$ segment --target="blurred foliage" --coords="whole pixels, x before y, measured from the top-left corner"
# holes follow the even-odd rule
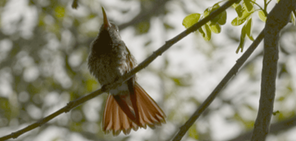
[[[181,25],[172,22],[168,16],[174,17],[177,8],[172,8],[168,5],[179,6],[183,8],[179,11],[189,15],[183,19],[183,25],[187,28],[220,7],[220,1],[205,9],[202,14],[188,8],[185,1],[153,0],[116,0],[117,4],[104,3],[98,0],[76,0],[72,1],[20,0],[0,0],[1,17],[0,34],[0,133],[8,134],[35,121],[50,114],[56,110],[64,106],[70,101],[80,97],[99,88],[99,84],[89,73],[87,69],[86,60],[90,43],[96,37],[102,20],[99,7],[103,5],[110,15],[117,13],[121,18],[110,17],[122,29],[133,29],[133,38],[144,37],[141,48],[143,56],[149,56],[160,44],[155,43],[156,37],[162,44],[168,38],[163,36],[177,29],[177,33],[181,32],[177,27]],[[160,97],[157,101],[164,110],[167,116],[167,124],[150,132],[152,137],[143,140],[166,140],[175,133],[182,124],[190,117],[192,113],[206,98],[204,93],[208,94],[218,78],[209,80],[199,79],[205,76],[218,76],[214,73],[224,65],[223,61],[228,62],[219,57],[213,64],[207,62],[208,68],[204,68],[197,63],[188,65],[196,70],[181,72],[186,62],[176,63],[171,61],[182,51],[179,50],[190,47],[185,45],[175,47],[162,55],[159,66],[152,64],[140,73],[149,77],[156,77],[155,82],[145,82],[159,85],[160,89],[154,91]],[[185,137],[197,140],[211,140],[215,137],[212,132],[216,128],[211,117],[224,108],[231,107],[231,112],[221,112],[220,114],[224,121],[234,123],[240,127],[240,132],[251,129],[254,121],[250,116],[255,117],[257,108],[251,102],[246,99],[258,96],[260,76],[260,61],[261,53],[252,59],[242,70],[243,76],[228,85],[236,90],[229,88],[224,91],[222,95],[235,94],[229,97],[225,96],[218,97],[215,102],[189,130]],[[19,137],[20,140],[31,140],[54,127],[58,130],[53,140],[67,140],[73,135],[89,140],[129,140],[134,137],[138,140],[139,136],[124,136],[113,137],[112,135],[103,133],[101,122],[106,95],[102,95],[79,106],[66,114],[61,115],[40,128]],[[280,121],[295,115],[295,109],[287,109],[295,98],[293,94],[295,89],[294,75],[291,60],[295,59],[286,54],[279,67],[280,84],[278,100],[278,112],[274,117],[274,121]],[[243,25],[239,42],[239,47],[237,51],[243,51],[244,37],[246,36],[253,41],[252,30],[252,14],[258,11],[260,20],[265,21],[267,13],[266,8],[268,3],[258,9],[254,0],[244,0],[233,6],[237,14],[231,23],[235,26]],[[226,24],[227,15],[225,11],[205,25],[198,31],[206,41],[211,42],[212,32],[222,34],[222,26]],[[204,43],[198,42],[194,46],[192,51],[187,55],[199,56],[202,49],[213,48],[207,52],[212,55],[205,55],[209,60],[221,54],[221,49],[213,46],[219,46],[212,43],[203,48]],[[159,37],[151,33],[154,25],[153,20],[160,20]],[[282,43],[283,50],[291,54],[296,52],[287,45]],[[198,6],[199,2],[195,1],[189,4]],[[291,30],[287,30],[282,34],[292,34]],[[236,40],[236,36],[227,35],[227,37]],[[237,81],[241,79],[246,80],[243,84]],[[195,81],[199,81],[200,88],[196,86]],[[193,39],[200,41],[196,35]],[[204,62],[199,60],[193,60],[197,62]],[[291,21],[295,23],[295,18]],[[183,59],[187,57],[179,57]]]

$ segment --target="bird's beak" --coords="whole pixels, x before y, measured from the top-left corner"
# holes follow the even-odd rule
[[[102,6],[102,10],[104,22],[103,25],[104,23],[104,28],[112,27],[111,26],[107,16],[103,7]]]

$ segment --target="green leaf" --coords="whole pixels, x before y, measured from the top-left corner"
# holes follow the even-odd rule
[[[244,14],[240,17],[236,17],[231,23],[233,26],[237,26],[243,24],[250,16],[254,11],[249,12],[245,10],[243,13]]]
[[[249,12],[253,10],[253,3],[252,5],[251,0],[244,0],[244,5]]]
[[[218,15],[210,21],[214,23],[220,23],[218,24],[224,25],[226,23],[226,19],[227,15],[226,11],[223,11],[222,13]]]
[[[210,8],[208,8],[204,11],[203,16],[206,17],[210,14],[211,11]]]
[[[215,4],[214,4],[212,8],[211,12],[218,9],[219,8],[220,8],[219,2]]]
[[[217,34],[221,32],[221,28],[219,24],[213,23],[211,22],[209,25],[212,32],[217,33]]]
[[[211,22],[216,23],[220,20],[220,14],[218,15],[214,18],[211,20]],[[221,14],[222,14],[222,13],[221,12]]]
[[[239,51],[243,52],[243,48],[245,40],[246,33],[245,26],[243,26],[241,33],[239,46],[238,47],[236,51],[237,54]]]
[[[218,22],[220,25],[224,25],[226,23],[227,15],[226,11],[224,11],[218,16],[220,17],[218,21]]]
[[[265,23],[267,18],[264,11],[260,10],[258,13],[258,15],[261,21],[262,19],[263,23],[264,21]]]
[[[202,28],[199,28],[199,32],[200,32],[203,38],[205,38],[206,35]]]
[[[191,14],[187,16],[183,19],[182,25],[186,28],[189,28],[190,27],[199,21],[201,14],[197,13],[192,13],[194,14]]]
[[[208,25],[206,24],[203,26],[201,26],[203,27],[199,29],[199,31],[202,35],[205,40],[208,41],[211,39],[211,31]]]
[[[245,26],[246,34],[250,40],[254,41],[254,39],[251,34],[252,26],[252,18],[250,18],[244,26]]]
[[[231,24],[234,26],[237,26],[241,24],[241,22],[240,24],[237,16],[236,18],[232,20]]]
[[[243,9],[241,5],[237,5],[239,6],[235,7],[235,10],[238,15],[238,17],[241,17],[243,13]]]
[[[209,41],[211,38],[211,31],[208,25],[206,24],[203,26],[206,32],[206,36],[203,38],[207,41]]]
[[[213,23],[218,23],[222,25],[224,25],[226,23],[226,19],[227,15],[226,11],[223,11],[222,13],[218,15],[210,21]],[[205,17],[209,15],[211,13],[219,8],[220,8],[220,7],[219,3],[217,3],[210,9],[211,8],[206,9],[203,16]]]
[[[211,13],[219,8],[220,8],[220,7],[219,3],[218,3],[214,4],[214,5],[210,11],[210,13]],[[217,22],[220,18],[220,14],[216,16],[213,20],[213,21]]]

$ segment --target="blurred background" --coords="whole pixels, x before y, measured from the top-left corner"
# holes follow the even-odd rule
[[[181,23],[188,13],[202,13],[207,8],[218,2],[214,0],[96,0],[79,0],[77,10],[71,7],[73,0],[0,0],[0,131],[0,136],[4,136],[20,129],[52,113],[72,101],[101,87],[88,72],[86,61],[91,41],[97,36],[102,20],[101,5],[105,8],[108,18],[120,28],[122,38],[139,63],[151,54],[168,40],[185,30]],[[183,39],[159,57],[146,68],[137,74],[137,80],[150,95],[157,102],[167,115],[167,123],[154,129],[140,129],[136,132],[132,131],[128,136],[121,134],[115,137],[110,134],[103,134],[101,122],[104,105],[107,94],[101,95],[77,107],[68,113],[61,115],[42,126],[11,140],[34,141],[64,141],[123,140],[128,141],[169,140],[188,119],[236,62],[243,52],[235,53],[239,43],[241,26],[232,26],[231,21],[237,16],[234,9],[230,7],[227,11],[227,23],[223,26],[220,34],[212,34],[211,41],[205,41],[199,33],[193,33]],[[201,140],[231,140],[248,131],[252,130],[257,113],[260,90],[260,79],[262,63],[262,43],[248,61],[209,107],[189,130],[182,140],[186,141]],[[288,25],[282,30],[280,45],[280,55],[277,85],[277,94],[274,110],[278,111],[272,118],[272,123],[276,123],[291,120],[288,124],[282,124],[277,131],[269,135],[267,140],[271,141],[284,140],[296,140],[295,116],[296,108],[295,82],[296,78],[296,55],[295,27]],[[264,22],[260,21],[257,14],[253,14],[253,27],[252,32],[255,39],[264,27]],[[250,45],[251,41],[246,38],[245,49]],[[272,1],[267,10],[271,10],[276,1]]]

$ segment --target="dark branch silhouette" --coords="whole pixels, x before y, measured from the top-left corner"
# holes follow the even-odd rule
[[[258,113],[254,128],[252,137],[251,141],[265,140],[267,135],[269,131],[270,122],[273,111],[274,98],[275,98],[276,83],[278,54],[278,48],[279,34],[282,28],[289,22],[290,16],[291,11],[296,8],[295,0],[282,0],[275,6],[269,14],[267,18],[266,25],[264,31],[265,36],[264,39],[264,48],[263,63],[261,83],[261,91],[259,107]]]
[[[217,96],[222,89],[228,82],[238,71],[239,69],[249,57],[257,47],[263,38],[264,36],[263,30],[256,39],[250,46],[244,54],[238,59],[236,63],[226,75],[220,82],[212,92],[207,98],[199,107],[190,118],[183,126],[181,126],[179,131],[173,139],[173,141],[179,141],[185,134],[188,130],[199,117],[212,102]]]
[[[91,93],[70,102],[65,106],[52,114],[28,126],[22,129],[5,136],[1,137],[0,140],[6,140],[12,138],[16,138],[21,135],[25,133],[38,127],[54,118],[60,114],[69,112],[70,110],[91,99],[113,88],[115,88],[141,70],[146,67],[154,60],[168,49],[173,45],[191,33],[195,31],[212,19],[218,15],[238,0],[230,0],[230,1],[226,3],[218,9],[194,25],[173,38],[165,43],[164,45],[157,50],[135,68],[115,82],[110,84],[104,85],[99,89]]]

